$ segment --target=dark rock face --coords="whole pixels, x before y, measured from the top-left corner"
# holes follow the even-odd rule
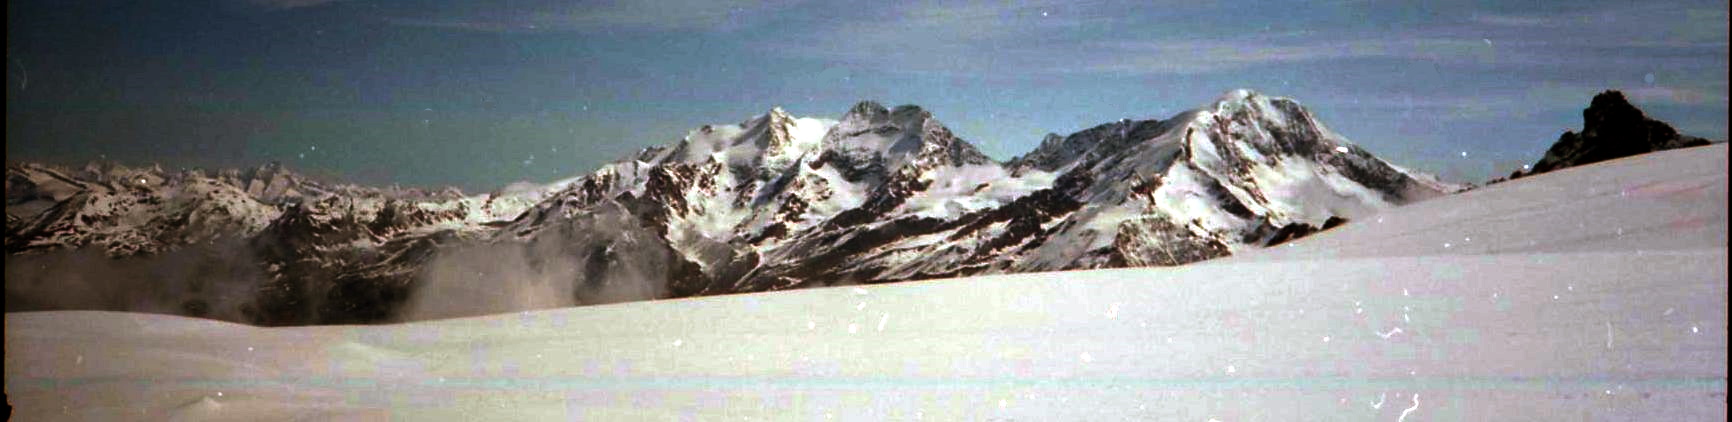
[[[1510,178],[1515,178],[1630,156],[1664,150],[1706,145],[1711,142],[1706,139],[1680,134],[1666,123],[1647,117],[1640,109],[1629,103],[1620,91],[1605,91],[1595,96],[1588,108],[1583,111],[1584,126],[1581,132],[1567,131],[1549,148],[1543,157],[1526,172],[1517,171]]]
[[[1278,228],[1264,243],[1267,246],[1274,246],[1311,235],[1316,233],[1334,228],[1346,223],[1349,220],[1339,217],[1330,217],[1321,228],[1311,226],[1306,224],[1298,223],[1292,224]]]
[[[1107,267],[1174,266],[1226,256],[1231,253],[1229,246],[1218,240],[1197,236],[1186,229],[1166,220],[1150,218],[1121,222],[1112,248],[1103,252],[1108,256]]]
[[[1092,163],[1120,155],[1125,150],[1142,141],[1156,137],[1174,123],[1180,123],[1178,118],[1167,121],[1153,120],[1131,120],[1127,119],[1100,125],[1066,136],[1049,134],[1035,150],[1023,156],[1011,160],[1005,165],[1018,174],[1029,170],[1056,171],[1068,164],[1078,162]]]

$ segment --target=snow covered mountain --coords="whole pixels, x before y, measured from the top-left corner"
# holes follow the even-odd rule
[[[1305,239],[1195,265],[1019,274],[555,309],[387,325],[265,328],[175,316],[114,312],[8,312],[5,316],[5,389],[21,420],[454,420],[1223,420],[1470,420],[1720,420],[1727,411],[1728,148],[1715,145],[1630,157],[1552,172],[1393,209]]]
[[[244,171],[228,170],[212,174],[196,170],[177,171],[93,164],[77,170],[20,162],[7,166],[7,310],[74,308],[145,310],[272,324],[380,320],[376,295],[353,294],[388,279],[399,285],[407,283],[439,242],[483,236],[490,225],[505,222],[535,203],[541,193],[531,190],[464,196],[455,190],[383,189],[323,183],[308,179],[274,164]],[[91,286],[91,290],[159,290],[172,285],[173,294],[140,300],[84,300],[67,303],[44,291],[64,289],[67,280],[119,274],[137,282],[129,286]],[[205,286],[213,283],[241,284],[242,294]],[[107,256],[113,261],[81,259],[85,255]],[[242,298],[215,297],[224,294],[238,295]]]
[[[1278,243],[1394,206],[1434,197],[1459,189],[1384,162],[1321,125],[1298,102],[1238,89],[1208,105],[1164,120],[1120,120],[1066,136],[1051,135],[1033,152],[1005,163],[993,161],[920,108],[861,102],[837,120],[795,117],[778,108],[738,124],[701,126],[673,145],[651,148],[572,181],[476,196],[324,185],[273,167],[219,174],[119,168],[73,173],[37,165],[8,166],[8,261],[65,248],[100,247],[113,257],[145,256],[227,237],[243,239],[266,275],[252,300],[219,307],[206,298],[182,308],[242,307],[213,313],[261,324],[368,322],[555,306],[988,274],[1192,263]],[[410,298],[433,292],[473,297],[484,309],[444,306]],[[488,286],[482,280],[506,274],[533,287]]]
[[[1065,137],[1053,137],[1026,157],[998,164],[955,136],[926,111],[912,105],[888,109],[871,102],[858,104],[836,122],[792,118],[778,109],[736,125],[703,127],[672,148],[655,148],[582,179],[518,219],[500,234],[513,239],[531,238],[549,222],[581,215],[620,215],[658,235],[667,244],[602,240],[577,250],[605,251],[607,258],[587,260],[598,265],[630,265],[629,254],[661,255],[688,268],[672,270],[668,293],[675,296],[784,289],[822,284],[882,282],[977,274],[1188,263],[1262,246],[1301,227],[1314,227],[1449,192],[1454,188],[1418,177],[1378,159],[1325,128],[1295,101],[1236,90],[1207,107],[1166,120],[1118,121]],[[606,276],[588,283],[608,284]],[[650,268],[625,271],[639,275]]]

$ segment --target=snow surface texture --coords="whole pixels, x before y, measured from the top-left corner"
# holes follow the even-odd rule
[[[737,295],[540,311],[393,325],[262,328],[176,316],[76,311],[6,314],[5,387],[21,419],[350,420],[790,419],[795,420],[1718,420],[1727,411],[1727,146],[1717,145],[1644,155],[1540,175],[1385,211],[1281,247],[1188,266],[1039,273]]]

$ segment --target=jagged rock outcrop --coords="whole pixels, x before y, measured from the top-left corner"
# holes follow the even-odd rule
[[[1710,141],[1702,138],[1680,134],[1668,124],[1648,117],[1639,109],[1628,102],[1620,91],[1605,91],[1595,96],[1583,113],[1583,127],[1581,132],[1567,131],[1549,148],[1541,159],[1525,171],[1519,170],[1509,175],[1510,179],[1619,158],[1663,150],[1708,145]]]

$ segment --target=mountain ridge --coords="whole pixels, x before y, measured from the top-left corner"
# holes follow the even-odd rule
[[[265,274],[257,298],[237,305],[245,322],[267,325],[373,322],[464,314],[421,309],[412,296],[443,283],[476,283],[493,277],[527,281],[557,299],[537,306],[557,306],[1001,273],[1188,263],[1270,245],[1384,209],[1458,190],[1379,159],[1319,123],[1297,101],[1236,89],[1204,107],[1161,120],[1123,120],[1048,139],[1028,154],[999,163],[953,133],[924,108],[862,101],[837,120],[795,117],[778,107],[735,124],[701,126],[671,145],[651,147],[572,180],[466,196],[454,191],[418,195],[356,187],[333,187],[286,176],[280,168],[236,175],[142,171],[139,186],[106,190],[55,185],[56,175],[28,165],[8,166],[8,260],[97,244],[116,257],[140,257],[232,237],[244,238]],[[177,208],[160,205],[195,186],[226,185],[215,194],[235,206],[208,213],[241,217],[215,220],[217,228],[178,236],[131,234],[135,219],[160,220]],[[68,189],[119,203],[84,213],[14,215],[15,205],[49,202]],[[449,263],[472,254],[477,262]]]

